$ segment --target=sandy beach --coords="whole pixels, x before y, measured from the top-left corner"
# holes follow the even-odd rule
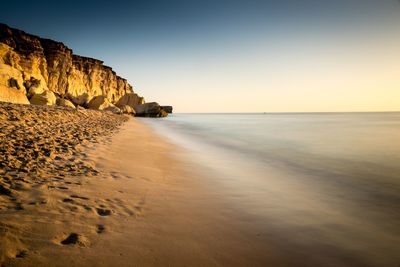
[[[19,105],[2,104],[2,159],[0,224],[1,260],[2,266],[202,266],[263,265],[268,260],[270,264],[277,258],[267,256],[274,251],[257,239],[257,233],[240,231],[240,225],[230,220],[213,187],[201,180],[186,162],[175,159],[184,152],[166,141],[136,119],[95,111],[80,111]],[[28,146],[36,137],[43,145],[37,148]],[[62,130],[58,128],[66,119],[70,122]],[[21,163],[17,166],[11,157],[18,157]],[[24,168],[31,168],[24,172],[19,170]],[[39,155],[30,157],[31,152]],[[29,125],[30,120],[36,125]]]

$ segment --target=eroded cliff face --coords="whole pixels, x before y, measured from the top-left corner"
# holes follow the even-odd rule
[[[118,76],[110,67],[103,65],[102,61],[95,59],[74,55],[72,50],[67,47],[62,43],[28,34],[22,31],[11,28],[4,24],[0,24],[0,101],[29,104],[29,98],[36,94],[40,94],[49,91],[55,93],[57,97],[71,100],[76,105],[86,106],[91,99],[96,96],[102,95],[106,97],[108,101],[114,104],[123,96],[128,93],[133,93],[133,88],[126,80]],[[144,103],[144,99],[134,94],[138,97],[137,102]]]

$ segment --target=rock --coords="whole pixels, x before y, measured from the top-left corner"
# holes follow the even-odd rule
[[[167,117],[168,115],[168,114],[165,110],[161,109],[161,110],[157,117]]]
[[[55,105],[56,103],[56,97],[54,93],[50,91],[46,91],[41,94],[37,94],[33,95],[31,99],[30,98],[30,103],[36,105]]]
[[[172,113],[173,111],[173,107],[171,106],[161,106],[162,109],[167,113]]]
[[[59,106],[67,107],[71,108],[75,108],[75,105],[70,101],[66,99],[59,98],[58,100],[57,98],[56,104]]]
[[[131,114],[135,115],[135,111],[131,106],[127,105],[124,105],[120,107],[121,112],[124,114]]]
[[[133,108],[138,105],[144,104],[144,98],[139,96],[135,93],[127,93],[119,99],[115,105],[120,108],[127,105]]]
[[[102,110],[108,107],[113,106],[105,96],[101,95],[95,97],[88,103],[88,107],[89,109],[98,110]]]
[[[165,117],[168,115],[161,107],[158,103],[154,102],[149,102],[151,103],[140,104],[142,105],[137,105],[135,108],[136,116],[143,117]]]
[[[115,114],[122,114],[122,112],[118,107],[114,106],[109,106],[105,108],[104,109],[104,110]]]

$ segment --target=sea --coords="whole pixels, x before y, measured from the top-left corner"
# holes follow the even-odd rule
[[[267,236],[271,242],[290,256],[309,260],[323,266],[400,266],[400,112],[372,112],[368,113],[236,113],[173,114],[163,119],[142,119],[144,123],[188,152],[186,160],[192,161],[218,187],[224,192],[223,197],[241,213],[246,214],[254,221],[254,227],[259,227],[261,235]]]

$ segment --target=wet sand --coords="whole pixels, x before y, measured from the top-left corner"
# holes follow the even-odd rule
[[[221,199],[219,190],[204,177],[189,162],[178,160],[186,155],[186,152],[165,141],[140,122],[134,119],[127,122],[119,133],[114,137],[110,146],[103,146],[93,152],[97,168],[105,172],[112,169],[118,170],[116,183],[120,183],[124,193],[119,196],[128,206],[131,198],[137,199],[141,210],[135,220],[128,220],[119,226],[113,225],[113,229],[120,228],[118,232],[110,233],[111,243],[103,239],[104,245],[111,249],[106,258],[101,260],[106,266],[117,261],[118,265],[157,266],[264,266],[269,263],[279,267],[277,253],[263,241],[256,229],[245,229],[244,224],[253,224],[249,221],[232,221],[233,215],[237,211],[227,206]]]

